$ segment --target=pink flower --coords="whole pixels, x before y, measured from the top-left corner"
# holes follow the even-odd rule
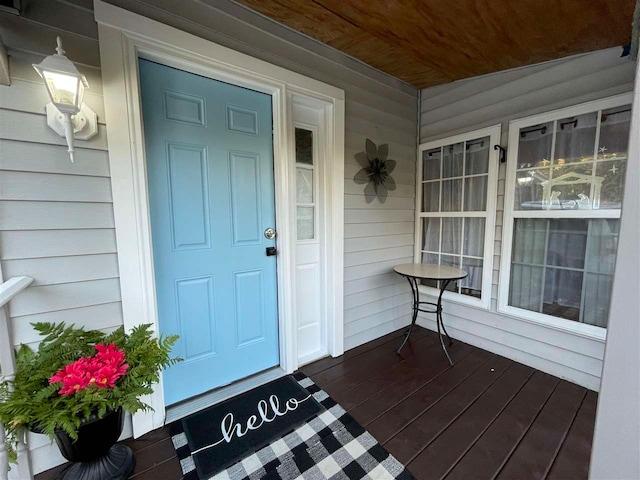
[[[124,352],[118,348],[115,344],[112,343],[108,345],[103,345],[99,344],[94,346],[98,352],[94,358],[98,359],[106,364],[113,365],[119,365],[123,363],[125,358]]]
[[[125,353],[112,343],[108,345],[95,345],[97,352],[93,357],[83,357],[63,367],[49,379],[49,384],[62,383],[59,393],[61,395],[72,395],[79,391],[93,386],[97,388],[113,388],[117,380],[127,373],[128,365],[124,363],[125,359]]]

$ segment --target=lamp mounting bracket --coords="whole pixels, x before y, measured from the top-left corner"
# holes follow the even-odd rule
[[[80,140],[87,140],[98,134],[97,115],[93,110],[83,103],[79,112],[71,117],[73,129],[73,138]],[[65,137],[64,116],[52,103],[48,103],[45,108],[47,117],[47,125],[55,131],[60,136]]]

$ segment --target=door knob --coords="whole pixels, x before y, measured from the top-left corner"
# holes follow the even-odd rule
[[[276,233],[275,229],[270,227],[271,228],[267,228],[264,232],[264,236],[268,239],[273,239],[276,237]]]

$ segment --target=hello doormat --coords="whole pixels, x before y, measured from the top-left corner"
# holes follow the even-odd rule
[[[387,451],[333,399],[302,373],[295,373],[292,378],[323,407],[318,413],[292,430],[273,440],[255,452],[246,452],[237,462],[213,475],[202,476],[196,467],[196,461],[180,422],[173,425],[172,438],[185,480],[323,480],[327,479],[398,480],[416,480],[409,471]]]
[[[285,376],[280,378],[190,416],[181,421],[194,464],[200,479],[207,479],[250,453],[254,452],[274,439],[280,438],[284,433],[290,431],[322,410],[322,406],[291,376]]]

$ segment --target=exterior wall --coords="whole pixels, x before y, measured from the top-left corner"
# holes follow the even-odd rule
[[[97,34],[90,0],[29,0],[22,17],[0,13],[0,29],[9,51],[12,85],[0,87],[0,264],[4,279],[19,275],[33,276],[35,283],[11,302],[9,309],[15,344],[25,343],[35,345],[38,339],[29,322],[39,321],[64,322],[107,330],[122,324],[117,262]],[[231,2],[218,2],[215,8],[194,0],[175,2],[167,0],[117,0],[112,3],[250,55],[346,90],[345,188],[345,348],[352,348],[408,324],[410,294],[400,278],[389,272],[393,264],[411,260],[413,249],[417,99],[416,89]],[[31,65],[54,51],[56,35],[62,36],[67,54],[87,77],[91,87],[84,100],[98,115],[100,134],[87,142],[77,142],[76,163],[70,164],[63,139],[47,128],[43,107],[48,101],[43,84]],[[399,161],[394,176],[399,187],[384,203],[366,204],[363,189],[352,180],[359,167],[353,156],[364,149],[365,138],[390,145],[390,157]],[[30,439],[34,472],[42,471],[63,461],[56,448],[40,435]]]
[[[421,143],[497,124],[502,124],[501,145],[507,147],[509,121],[527,116],[618,94],[632,91],[635,66],[628,58],[620,58],[621,48],[614,48],[430,88],[421,90],[420,139]],[[459,304],[450,303],[445,306],[445,320],[448,330],[455,337],[595,390],[599,388],[605,342],[585,337],[577,337],[568,333],[497,313],[497,301],[502,234],[506,164],[500,164],[498,183],[491,311],[476,310]],[[423,318],[422,322],[427,326],[435,326],[431,319]]]
[[[90,82],[91,88],[84,100],[98,115],[100,133],[91,140],[76,142],[76,162],[71,165],[64,140],[47,127],[44,106],[49,101],[41,80],[31,65],[40,62],[45,54],[49,54],[58,31],[11,16],[1,15],[0,28],[9,47],[11,86],[0,86],[0,263],[4,279],[26,274],[34,278],[34,284],[8,304],[14,344],[37,344],[38,336],[29,323],[38,321],[63,322],[110,331],[122,322],[106,135],[100,73],[97,64],[79,66]],[[64,461],[57,448],[42,435],[30,435],[29,446],[34,452],[32,458],[34,471],[39,472]],[[17,50],[15,46],[28,48],[39,54]],[[91,21],[92,15],[80,10],[86,21]],[[65,36],[72,56],[71,36]],[[25,37],[16,35],[24,28]]]

